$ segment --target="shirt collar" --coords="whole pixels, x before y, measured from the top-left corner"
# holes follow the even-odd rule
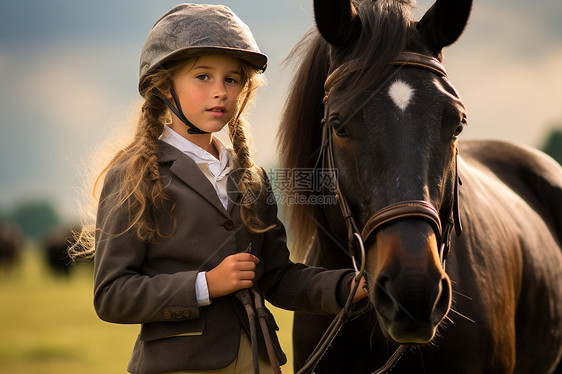
[[[204,163],[208,165],[212,173],[217,177],[230,171],[230,161],[232,153],[230,149],[225,146],[220,139],[215,136],[212,137],[212,141],[219,153],[219,159],[217,159],[211,154],[187,139],[183,137],[168,126],[165,126],[162,134],[160,137],[161,140],[173,146],[193,159],[197,163]]]

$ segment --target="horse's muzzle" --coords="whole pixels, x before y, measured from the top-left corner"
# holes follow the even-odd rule
[[[403,221],[377,233],[376,243],[367,250],[370,296],[378,315],[382,330],[387,337],[401,344],[424,344],[432,340],[435,335],[438,326],[449,310],[451,301],[451,284],[449,278],[440,265],[435,237],[429,225]]]

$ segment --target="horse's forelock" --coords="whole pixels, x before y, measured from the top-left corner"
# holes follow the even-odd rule
[[[339,53],[343,56],[339,59],[343,63],[347,61],[345,68],[339,72],[347,78],[339,82],[345,82],[345,87],[353,87],[353,89],[340,90],[339,99],[344,106],[350,105],[358,100],[369,90],[381,83],[388,74],[397,55],[405,49],[408,30],[413,24],[411,10],[414,4],[408,0],[401,1],[391,0],[380,0],[375,2],[369,1],[364,1],[356,3],[357,13],[361,20],[362,30],[357,40],[346,49]]]

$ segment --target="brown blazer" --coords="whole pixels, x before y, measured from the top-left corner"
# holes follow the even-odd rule
[[[248,319],[239,301],[232,295],[213,299],[210,306],[198,307],[195,291],[195,280],[198,272],[212,270],[227,256],[242,251],[252,242],[252,253],[260,259],[256,272],[256,287],[267,300],[281,308],[317,313],[337,313],[340,309],[337,294],[349,287],[349,271],[333,271],[292,263],[289,259],[284,228],[278,219],[276,205],[268,205],[263,215],[265,222],[279,225],[265,234],[254,234],[247,230],[240,219],[238,205],[230,203],[228,211],[224,209],[213,187],[191,158],[164,142],[160,142],[159,168],[167,193],[174,203],[175,230],[171,230],[173,220],[169,210],[154,213],[157,221],[170,236],[150,242],[138,240],[133,229],[129,229],[127,215],[116,209],[113,193],[118,187],[122,168],[118,166],[109,171],[103,188],[98,211],[96,237],[94,306],[99,317],[108,322],[129,324],[134,323],[142,324],[128,368],[131,373],[156,373],[184,370],[208,370],[227,367],[237,355],[241,329],[248,331]],[[230,188],[232,202],[240,198],[236,188]]]

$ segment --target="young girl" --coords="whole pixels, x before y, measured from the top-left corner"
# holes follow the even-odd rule
[[[252,373],[253,369],[250,336],[253,324],[237,296],[237,291],[253,288],[256,304],[263,297],[281,308],[311,312],[338,313],[349,294],[353,271],[332,271],[291,263],[286,245],[284,228],[278,219],[276,205],[266,204],[272,193],[264,170],[252,164],[241,114],[260,83],[260,73],[266,69],[267,57],[260,52],[248,27],[226,6],[183,4],[175,7],[158,20],[149,33],[141,55],[139,90],[144,101],[134,140],[116,154],[97,181],[103,184],[97,212],[95,236],[95,272],[94,306],[100,318],[109,322],[142,324],[128,368],[131,373],[205,373]],[[257,324],[261,374],[272,372],[264,345],[263,332]],[[233,152],[212,134],[228,126]],[[270,326],[274,326],[273,316],[268,315]],[[276,360],[285,362],[281,351]]]

